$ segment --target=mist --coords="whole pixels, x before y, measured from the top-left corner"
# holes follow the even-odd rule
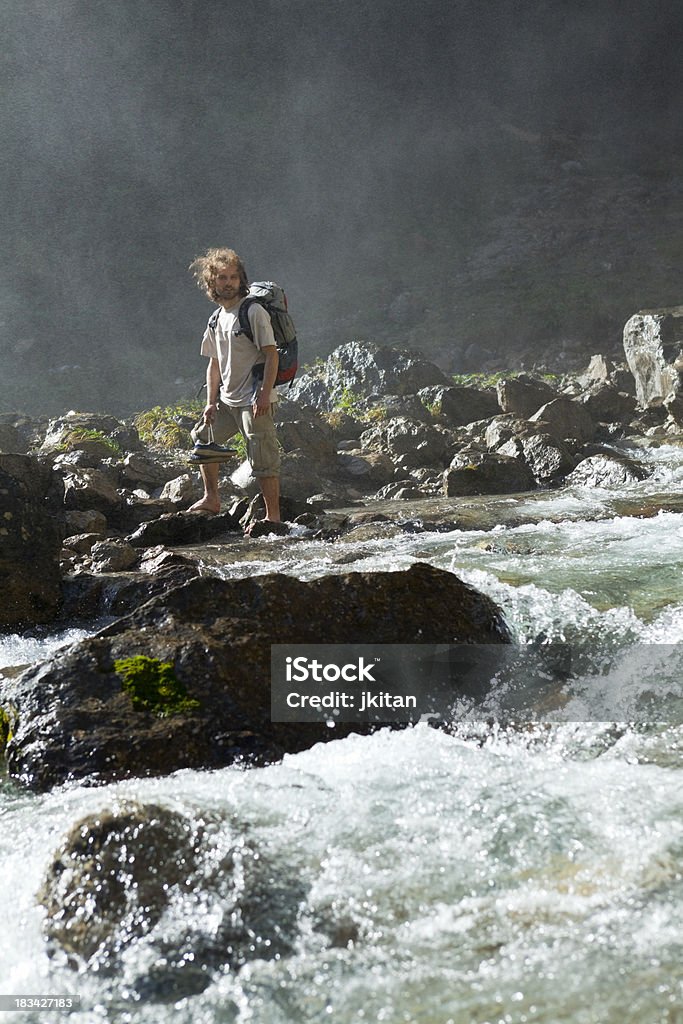
[[[343,4],[310,0],[159,0],[146,4],[125,0],[6,0],[2,7],[2,252],[0,258],[0,410],[53,414],[71,408],[126,414],[193,394],[204,376],[198,345],[211,307],[192,282],[187,264],[209,245],[230,245],[242,255],[252,279],[277,279],[287,290],[305,362],[355,338],[420,348],[447,369],[514,368],[555,358],[563,369],[599,351],[617,352],[620,325],[637,308],[678,303],[683,185],[679,8],[673,3],[508,2],[351,0]]]

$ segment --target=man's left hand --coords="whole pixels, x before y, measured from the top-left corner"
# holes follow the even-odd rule
[[[252,406],[254,416],[257,416],[265,414],[269,411],[271,406],[270,399],[270,395],[266,393],[261,389],[256,396]]]

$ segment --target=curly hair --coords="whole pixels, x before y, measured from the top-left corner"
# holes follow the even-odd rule
[[[218,302],[218,296],[215,290],[215,277],[220,270],[228,266],[235,266],[239,273],[241,286],[239,295],[244,296],[248,294],[249,286],[246,270],[242,261],[234,250],[227,248],[211,248],[203,255],[194,259],[188,269],[193,272],[198,287],[214,302]]]

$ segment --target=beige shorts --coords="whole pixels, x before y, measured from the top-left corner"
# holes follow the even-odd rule
[[[254,416],[251,406],[230,406],[219,400],[213,425],[213,436],[210,436],[208,425],[197,424],[191,431],[192,440],[207,444],[211,440],[222,445],[240,431],[247,444],[247,457],[255,477],[269,477],[280,476],[280,453],[273,420],[272,410],[259,416]]]

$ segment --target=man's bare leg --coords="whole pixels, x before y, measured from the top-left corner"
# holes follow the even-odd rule
[[[280,522],[280,496],[279,477],[275,476],[269,477],[259,477],[258,481],[265,504],[266,515],[266,519],[273,522]]]
[[[204,488],[204,496],[190,507],[189,511],[206,511],[215,514],[220,513],[221,507],[221,501],[218,489],[219,467],[218,463],[205,463],[200,466],[200,472],[203,480]]]

